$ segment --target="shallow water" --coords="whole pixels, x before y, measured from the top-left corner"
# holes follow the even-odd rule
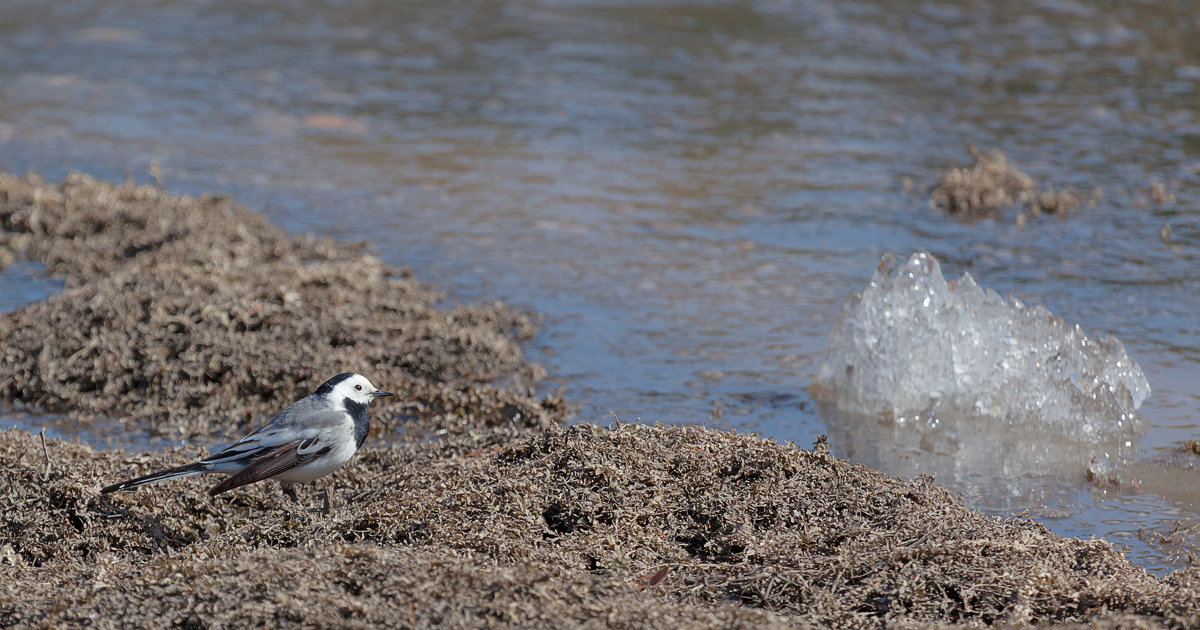
[[[1183,4],[1110,7],[1056,0],[996,3],[824,2],[306,2],[21,2],[6,2],[0,22],[0,168],[58,178],[70,170],[149,182],[150,164],[172,192],[225,192],[290,229],[372,241],[382,256],[451,291],[455,301],[498,299],[545,314],[544,330],[530,351],[552,374],[584,422],[635,417],[751,430],[805,445],[829,432],[834,450],[901,475],[928,468],[977,505],[1003,514],[1028,508],[1062,534],[1108,536],[1154,569],[1176,564],[1160,547],[1137,540],[1138,528],[1161,529],[1200,510],[1200,478],[1162,463],[1149,486],[1097,491],[1078,472],[1036,481],[1029,497],[996,496],[965,461],[939,467],[938,456],[898,443],[850,452],[806,392],[842,301],[867,283],[882,253],[929,249],[951,277],[968,269],[981,285],[1040,304],[1093,334],[1115,334],[1144,369],[1155,392],[1141,409],[1151,428],[1136,444],[1137,458],[1154,463],[1183,440],[1200,438],[1200,215],[1192,188],[1200,181],[1200,19]],[[929,209],[927,188],[948,166],[969,165],[966,143],[1003,150],[1018,168],[1054,186],[1104,190],[1098,205],[1067,218],[957,220]],[[1156,203],[1149,188],[1156,180],[1175,198]]]
[[[42,263],[35,261],[17,261],[0,271],[0,312],[7,312],[28,304],[44,299],[51,294],[59,292],[63,289],[64,282],[60,279],[50,276]]]

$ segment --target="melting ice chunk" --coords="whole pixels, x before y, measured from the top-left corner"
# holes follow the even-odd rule
[[[836,405],[839,412],[888,418],[898,424],[924,419],[913,424],[936,427],[940,418],[990,424],[1005,432],[1050,435],[1078,443],[1108,442],[1140,434],[1143,421],[1134,411],[1151,392],[1146,378],[1118,340],[1110,336],[1097,341],[1040,306],[1027,307],[1018,300],[981,289],[966,272],[959,280],[946,282],[933,255],[918,251],[905,262],[893,255],[884,256],[868,287],[844,308],[831,333],[829,347],[819,367],[812,391],[821,402]]]

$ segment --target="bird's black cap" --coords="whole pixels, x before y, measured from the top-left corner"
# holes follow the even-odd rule
[[[334,388],[340,383],[355,375],[354,373],[342,373],[331,378],[321,385],[315,392],[315,394],[324,396],[330,394]]]

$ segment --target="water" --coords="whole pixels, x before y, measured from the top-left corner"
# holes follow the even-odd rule
[[[62,290],[64,283],[61,279],[50,276],[41,262],[31,261],[18,261],[0,270],[0,312],[6,312],[43,299]]]
[[[171,191],[228,193],[289,229],[371,240],[384,257],[451,291],[456,301],[498,299],[545,314],[544,330],[530,350],[578,408],[578,421],[608,422],[610,410],[621,416],[742,428],[805,444],[828,431],[839,454],[849,451],[806,393],[843,300],[866,284],[883,252],[933,251],[948,277],[969,271],[981,285],[1045,307],[1096,336],[1116,335],[1145,371],[1155,393],[1141,408],[1149,427],[1136,446],[1148,462],[1199,434],[1200,220],[1194,192],[1200,161],[1200,22],[1185,2],[1096,6],[1064,0],[1027,0],[1009,4],[876,1],[728,2],[341,2],[171,3],[158,0],[56,3],[9,0],[0,10],[0,168],[58,178],[69,170],[149,182],[152,162]],[[1103,188],[1103,200],[1071,218],[959,220],[929,210],[926,188],[949,166],[967,164],[966,143],[1003,150],[1017,167],[1058,187]],[[1075,497],[1036,511],[1058,532],[1103,535],[1130,545],[1134,559],[1160,569],[1175,562],[1131,533],[1200,511],[1197,479],[1184,470],[1147,489],[1100,493],[1078,478],[1046,480]],[[968,496],[984,508],[1007,514],[1022,504]],[[943,483],[963,491],[971,472],[967,461]],[[1147,189],[1160,181],[1175,200],[1158,204]],[[860,459],[887,468],[888,457]]]

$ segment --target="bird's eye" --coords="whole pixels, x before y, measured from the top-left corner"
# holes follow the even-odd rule
[[[355,388],[357,391],[361,391],[362,390],[362,386],[360,385],[356,385]]]

